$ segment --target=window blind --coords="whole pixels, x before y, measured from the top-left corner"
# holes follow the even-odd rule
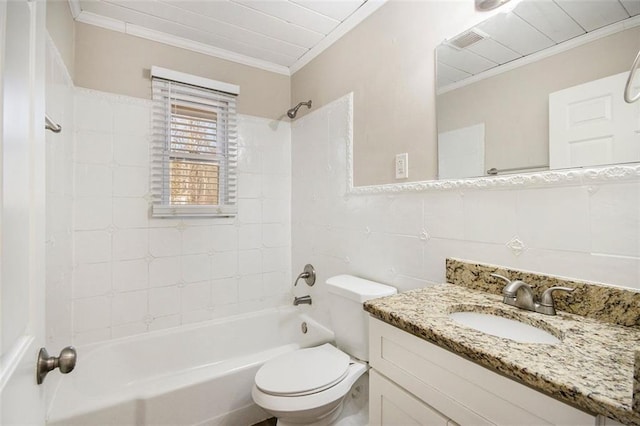
[[[153,216],[233,216],[237,211],[236,201],[237,183],[237,147],[236,96],[221,92],[165,79],[152,77],[153,103],[151,154],[151,192],[153,199]]]

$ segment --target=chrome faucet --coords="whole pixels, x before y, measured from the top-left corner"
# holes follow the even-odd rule
[[[310,295],[305,295],[307,296],[295,297],[294,296],[294,300],[293,305],[296,306],[302,304],[307,304],[311,305],[312,304],[312,300]]]
[[[564,291],[571,292],[575,290],[574,288],[564,287],[552,287],[544,291],[539,301],[535,298],[532,287],[520,280],[516,280],[512,281],[506,277],[496,274],[491,274],[491,276],[504,280],[507,283],[502,291],[503,295],[503,303],[523,309],[548,315],[556,315],[554,301],[552,295],[554,291]]]

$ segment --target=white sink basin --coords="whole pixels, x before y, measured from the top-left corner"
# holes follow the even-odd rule
[[[560,340],[548,332],[539,328],[517,321],[490,314],[473,312],[456,312],[450,314],[449,317],[458,323],[467,327],[495,336],[504,338],[523,343],[552,344],[560,343]]]

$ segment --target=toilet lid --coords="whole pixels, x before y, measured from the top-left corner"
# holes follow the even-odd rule
[[[260,368],[255,377],[255,384],[263,392],[274,395],[291,396],[299,396],[319,392],[335,385],[346,377],[350,360],[349,356],[328,343],[324,345],[312,348],[298,350],[285,354],[267,362]]]

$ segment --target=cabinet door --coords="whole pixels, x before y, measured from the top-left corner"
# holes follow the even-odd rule
[[[539,425],[586,426],[595,424],[595,417],[502,376],[437,346],[378,320],[372,318],[369,323],[370,337],[370,366],[418,399],[449,418],[462,425],[486,426],[495,425]]]
[[[419,400],[372,369],[369,373],[370,377],[370,426],[396,426],[400,425],[405,426],[420,426],[424,425],[437,426],[448,426],[448,419],[428,405]]]

